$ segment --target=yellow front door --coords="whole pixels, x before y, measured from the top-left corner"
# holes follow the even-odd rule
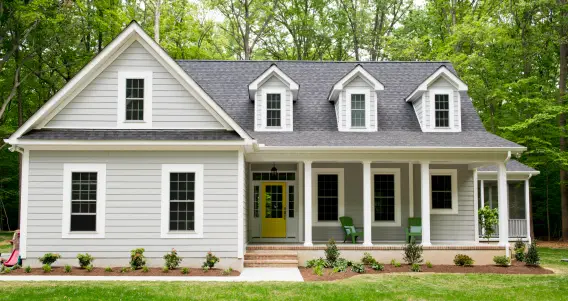
[[[286,183],[282,182],[274,183],[276,182],[262,183],[262,203],[261,207],[262,221],[262,237],[275,238],[281,238],[286,237]]]

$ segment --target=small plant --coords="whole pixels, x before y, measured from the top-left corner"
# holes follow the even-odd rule
[[[429,261],[426,262],[426,267],[429,268],[433,268],[433,266],[431,262]]]
[[[486,206],[478,210],[478,214],[479,226],[483,231],[483,237],[489,241],[489,240],[495,232],[495,227],[498,222],[498,209],[496,208],[491,209],[489,206]]]
[[[206,256],[206,259],[202,266],[203,267],[207,267],[210,269],[214,267],[216,263],[220,262],[219,258],[212,254],[212,252],[208,252]]]
[[[343,258],[338,258],[335,262],[333,266],[334,271],[337,272],[345,272],[350,264],[351,264],[349,261]]]
[[[66,273],[70,273],[72,269],[71,265],[65,265],[64,268],[64,272]]]
[[[367,252],[365,252],[361,260],[362,263],[366,265],[371,265],[377,262],[375,258],[373,258],[371,254]]]
[[[231,275],[231,274],[233,270],[233,269],[229,267],[228,269],[223,270],[222,275],[227,276]]]
[[[351,269],[353,272],[360,273],[365,273],[365,265],[362,263],[354,263],[351,267]]]
[[[515,243],[514,248],[514,252],[515,260],[521,262],[523,262],[525,258],[525,249],[526,247],[524,243],[521,239],[518,239]]]
[[[11,273],[12,270],[9,268],[3,268],[0,270],[0,274],[7,274]],[[4,267],[3,265],[2,267]]]
[[[323,274],[323,266],[319,265],[318,265],[313,268],[314,275],[315,273],[318,276],[322,276]]]
[[[394,267],[399,268],[402,266],[400,262],[395,262]]]
[[[56,262],[60,257],[61,259],[61,255],[56,253],[47,253],[43,255],[45,256],[40,257],[39,260],[43,264],[51,265]]]
[[[171,249],[173,250],[169,253],[168,253],[163,257],[165,261],[165,266],[172,270],[178,267],[180,264],[182,260],[182,258],[178,256],[177,252],[175,249]]]
[[[25,267],[24,272],[27,273],[31,273],[32,269],[29,265]]]
[[[45,273],[49,273],[53,270],[52,269],[51,265],[50,265],[46,263],[47,264],[43,264],[42,268],[44,272]]]
[[[534,266],[538,266],[540,263],[540,257],[537,249],[536,242],[533,241],[530,245],[528,249],[527,253],[525,257],[525,264],[527,265]]]
[[[132,270],[131,269],[130,267],[124,267],[121,269],[121,273],[127,273]]]
[[[417,263],[413,263],[411,266],[410,270],[413,272],[421,272],[421,268],[419,264]]]
[[[474,264],[474,260],[470,257],[468,255],[462,254],[457,254],[454,259],[454,264],[458,266],[471,266]]]
[[[392,260],[391,258],[390,264],[394,266],[397,261],[393,258]]]
[[[163,274],[164,273],[168,273],[170,269],[168,266],[164,266],[162,269]]]
[[[185,275],[190,273],[188,272],[190,271],[189,268],[185,267],[183,269],[182,267],[181,273]]]
[[[91,272],[93,269],[94,268],[92,264],[91,264],[87,266],[86,265],[85,269],[87,272]]]
[[[376,262],[372,264],[371,267],[373,270],[382,271],[384,270],[384,265],[380,263]]]
[[[326,259],[330,264],[332,266],[339,257],[340,253],[333,238],[331,238],[326,245],[325,253]]]
[[[90,254],[86,253],[84,254],[78,254],[77,257],[81,269],[84,269],[90,265],[91,265],[92,261],[94,261],[94,259]]]
[[[422,256],[423,250],[422,245],[416,244],[415,240],[416,239],[412,238],[410,243],[406,245],[405,244],[404,252],[403,256],[404,255],[403,259],[406,263],[411,264],[421,263],[423,260]]]
[[[146,264],[145,257],[143,254],[145,250],[144,248],[139,248],[132,250],[131,253],[130,265],[133,270],[135,270],[139,269]]]
[[[329,264],[328,263],[325,259],[321,258],[316,258],[318,259],[312,259],[307,261],[306,263],[306,267],[311,268],[317,266],[321,266],[325,267]]]
[[[109,266],[107,267],[106,267],[104,271],[107,272],[112,272],[113,271],[111,267]]]
[[[510,265],[510,258],[506,256],[494,256],[493,259],[494,263],[500,266],[505,266],[505,267]]]
[[[149,272],[149,268],[147,266],[143,266],[142,268],[142,272],[144,273],[148,273]]]
[[[13,265],[15,266],[12,266],[11,270],[16,270],[21,268],[21,266],[17,264]]]
[[[211,268],[208,266],[203,266],[202,268],[204,272],[208,272]]]

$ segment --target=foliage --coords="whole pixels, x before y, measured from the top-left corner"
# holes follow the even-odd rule
[[[353,263],[351,267],[351,269],[353,272],[360,273],[365,273],[365,265],[362,263]]]
[[[369,252],[365,252],[361,260],[362,263],[366,265],[372,265],[372,264],[377,262],[375,258],[373,258],[371,254]]]
[[[189,268],[185,267],[181,269],[181,273],[185,275],[188,274],[189,274],[190,271]]]
[[[526,265],[528,265],[535,266],[540,265],[540,258],[538,248],[537,250],[536,242],[533,241],[530,245],[528,249],[527,253],[525,257],[525,261]]]
[[[149,272],[149,269],[145,264],[142,268],[142,272],[145,273]]]
[[[136,248],[138,249],[131,250],[130,263],[130,267],[134,270],[140,269],[140,268],[146,264],[145,256],[142,254],[146,251],[145,250],[144,248]]]
[[[419,264],[417,263],[413,263],[411,266],[410,270],[413,272],[421,272],[421,268]]]
[[[170,269],[168,266],[164,266],[162,269],[163,274],[164,273],[168,273]]]
[[[105,269],[105,272],[112,272],[113,271],[111,267],[109,266],[108,265]]]
[[[205,272],[208,272],[211,268],[208,266],[202,266],[202,270]]]
[[[121,269],[121,273],[127,273],[133,270],[132,269],[131,267],[124,267],[122,268]],[[144,268],[142,271],[144,272]]]
[[[165,266],[172,270],[178,267],[180,264],[182,260],[182,258],[177,255],[177,251],[175,249],[171,249],[173,250],[169,253],[168,253],[163,257],[165,261]]]
[[[332,266],[335,272],[345,272],[347,269],[352,263],[347,260],[343,258],[338,258],[335,262],[333,266]]]
[[[509,266],[511,261],[509,257],[502,255],[504,256],[495,256],[494,255],[493,260],[496,265],[503,266]]]
[[[325,253],[326,259],[331,265],[333,265],[340,255],[340,253],[333,238],[331,238],[326,245]]]
[[[483,230],[483,237],[488,240],[490,239],[495,232],[495,227],[498,223],[498,209],[496,208],[491,209],[489,206],[485,206],[479,209],[478,212],[479,227]]]
[[[433,268],[433,266],[431,262],[429,261],[428,261],[425,263],[427,268]]]
[[[71,265],[65,265],[64,268],[64,272],[66,273],[70,273],[72,269]]]
[[[520,239],[516,241],[514,247],[514,252],[515,260],[519,261],[520,262],[524,261],[525,255],[525,249],[526,247],[524,242]]]
[[[416,239],[412,238],[410,243],[405,245],[404,250],[403,259],[407,264],[411,264],[420,263],[423,261],[422,255],[423,251],[423,249],[422,245],[416,244],[415,240]]]
[[[210,252],[208,252],[206,256],[206,259],[202,266],[202,267],[206,267],[213,268],[217,262],[218,263],[221,260]]]
[[[15,266],[11,266],[13,267],[10,269],[15,270],[22,268],[21,267],[21,266],[17,264],[13,265]]]
[[[382,271],[384,270],[384,265],[378,262],[375,262],[371,264],[371,267],[373,270]]]
[[[93,269],[94,268],[92,264],[91,264],[87,266],[86,265],[85,269],[87,272],[91,272]]]
[[[47,264],[43,264],[42,266],[42,270],[43,268],[44,273],[50,273],[52,269],[51,265],[46,263]]]
[[[29,265],[25,267],[24,270],[25,273],[31,273],[32,270],[31,265],[30,267]]]
[[[326,267],[328,264],[328,262],[324,259],[320,257],[320,258],[308,260],[306,262],[306,267],[311,268],[317,266],[321,266]]]
[[[464,254],[457,254],[454,259],[454,264],[458,266],[471,266],[474,264],[474,260],[469,256]]]
[[[78,254],[77,257],[79,264],[82,269],[84,269],[88,266],[91,265],[92,261],[94,261],[94,259],[90,254],[86,253],[84,254]]]
[[[317,266],[313,267],[313,273],[318,276],[322,276],[323,275],[323,271],[324,267],[320,265],[315,265]]]
[[[56,253],[47,253],[38,259],[43,264],[51,265],[56,262],[60,257],[61,259],[61,255]]]
[[[227,269],[223,270],[222,275],[227,276],[231,275],[231,274],[233,271],[234,270],[230,267]]]
[[[395,267],[401,267],[401,263],[399,262],[395,259],[391,259],[391,260],[390,264]]]

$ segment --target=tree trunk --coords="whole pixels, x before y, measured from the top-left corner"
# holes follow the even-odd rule
[[[546,187],[546,217],[548,240],[549,242],[551,239],[550,225],[549,206],[549,178],[547,174]]]
[[[160,35],[160,14],[161,0],[156,0],[155,8],[154,21],[154,38],[157,44],[158,43],[159,45]]]
[[[567,28],[568,10],[566,7],[566,0],[558,0],[559,8],[561,10],[560,17],[559,35],[560,41],[559,62],[560,60],[559,91],[558,101],[561,106],[564,106],[565,101],[568,67],[568,40],[566,39],[568,32]],[[560,172],[561,202],[562,224],[562,237],[563,241],[568,241],[568,188],[567,184],[568,176],[568,172],[565,166],[562,166]],[[559,120],[559,126],[561,131],[560,146],[560,152],[562,153],[566,151],[566,136],[565,138],[566,117],[565,113],[561,113]]]
[[[17,114],[18,120],[18,127],[21,127],[23,124],[23,107],[21,91],[21,86],[20,82],[21,78],[21,72],[16,72],[15,84],[17,84],[16,91],[17,110],[18,116]],[[22,209],[22,164],[23,155],[20,152],[18,157],[19,163],[19,197],[20,202],[19,203],[19,209],[18,213],[20,213]],[[19,35],[17,32],[15,41],[18,45],[15,51],[15,58],[16,66],[21,66],[22,62],[21,54],[19,48]],[[18,224],[19,226],[21,221],[20,218],[20,214],[18,214]]]

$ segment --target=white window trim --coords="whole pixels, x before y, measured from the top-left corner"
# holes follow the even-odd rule
[[[62,224],[62,238],[105,238],[106,201],[106,164],[84,164],[64,163],[63,189]],[[72,174],[74,172],[97,172],[97,194],[96,231],[92,232],[83,231],[77,232],[70,231],[71,215],[71,204]]]
[[[261,128],[256,128],[255,131],[273,131],[277,132],[284,131],[290,131],[292,130],[291,126],[287,124],[286,120],[287,114],[287,106],[292,105],[290,100],[286,97],[287,93],[285,88],[261,88],[262,99],[261,100],[262,104],[261,119]],[[281,94],[281,126],[277,127],[271,126],[267,126],[267,94]],[[293,122],[292,118],[290,122]]]
[[[456,109],[455,106],[454,91],[450,89],[429,89],[429,100],[430,122],[430,132],[459,132],[460,128],[455,126],[455,115],[457,109],[458,116],[461,115],[459,102],[460,102],[458,94],[458,106]],[[445,128],[435,126],[435,95],[442,95],[444,94],[448,95],[449,105],[449,127]]]
[[[161,191],[162,195],[161,206],[161,238],[203,238],[203,208],[204,182],[203,171],[204,169],[202,164],[162,164],[162,178]],[[173,172],[180,172],[195,173],[194,210],[195,210],[194,221],[195,231],[169,231],[169,218],[170,200],[169,196],[170,188],[170,179],[169,175]]]
[[[152,127],[152,89],[153,85],[152,81],[153,75],[153,71],[118,71],[118,90],[117,113],[117,127],[124,129],[138,129],[142,128],[146,129]],[[144,104],[143,121],[126,121],[126,79],[144,79]]]
[[[339,219],[336,221],[318,221],[318,183],[317,179],[319,174],[338,174],[338,218],[344,215],[344,170],[343,168],[312,168],[312,208],[314,208],[312,211],[312,226],[321,226],[336,227],[341,225]]]
[[[345,98],[346,106],[346,129],[349,131],[361,131],[363,132],[372,131],[370,124],[371,109],[370,89],[358,88],[348,88],[344,91],[346,91],[346,100]],[[352,127],[351,122],[351,94],[361,94],[365,95],[365,127]]]
[[[401,175],[400,168],[374,168],[371,170],[372,204],[372,226],[401,227]],[[374,175],[394,175],[395,195],[395,221],[375,221],[375,201],[374,203],[375,196],[374,194],[375,190],[375,186]]]
[[[430,169],[430,177],[433,175],[447,175],[451,176],[452,200],[452,209],[436,209],[432,208],[432,182],[430,178],[430,213],[434,215],[453,214],[458,214],[459,210],[458,205],[458,173],[456,169]]]

